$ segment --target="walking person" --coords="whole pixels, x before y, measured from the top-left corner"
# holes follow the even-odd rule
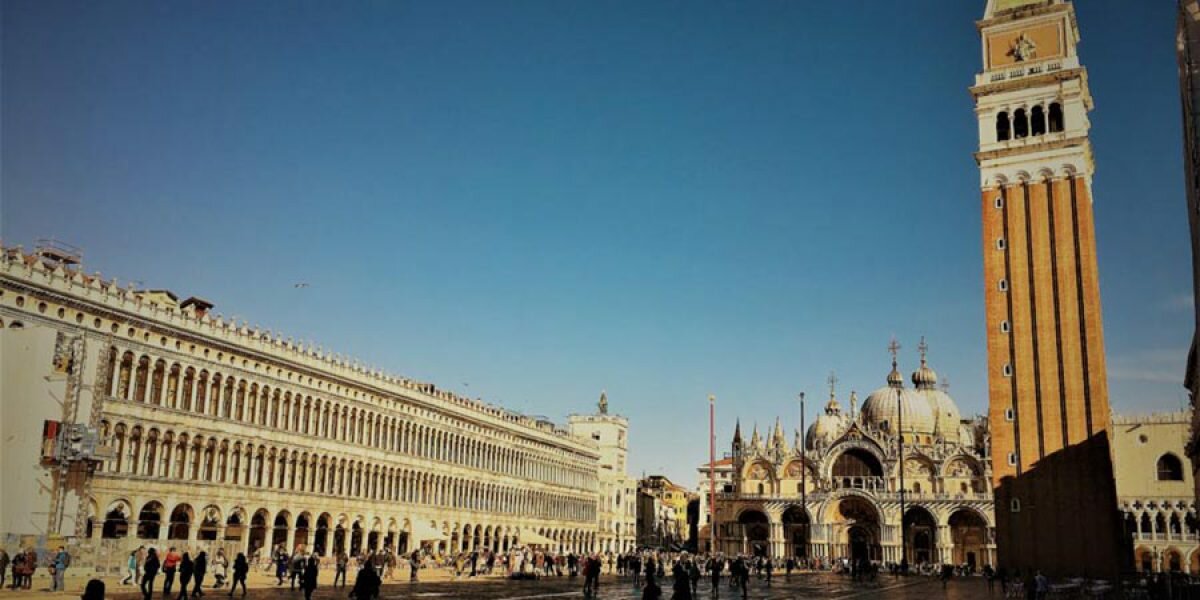
[[[245,596],[247,592],[246,585],[246,580],[250,567],[248,562],[244,553],[238,553],[233,566],[233,576],[231,588],[228,596],[232,597],[239,583],[242,585],[242,596]]]
[[[2,548],[0,548],[0,588],[3,588],[5,581],[8,568],[10,562],[10,558],[6,551]]]
[[[289,559],[289,555],[284,549],[283,544],[280,544],[275,551],[274,558],[277,581],[277,585],[282,585],[288,572]]]
[[[711,594],[714,596],[719,596],[720,583],[721,577],[721,572],[723,568],[723,564],[720,557],[712,557],[709,562],[708,569],[711,580]]]
[[[154,548],[150,548],[142,567],[141,592],[142,590],[144,600],[151,600],[154,589],[154,580],[158,573],[160,566],[160,562],[157,556],[157,552]]]
[[[191,581],[194,569],[194,564],[189,553],[184,552],[181,561],[177,567],[180,585],[180,592],[175,600],[189,600],[188,587]]]
[[[18,551],[11,560],[11,584],[10,589],[16,590],[22,586],[22,581],[25,556],[23,551]]]
[[[313,591],[316,589],[317,585],[319,571],[318,570],[318,560],[316,556],[312,554],[309,558],[302,576],[301,587],[304,592],[305,600],[311,600]]]
[[[304,569],[305,559],[299,552],[295,552],[289,560],[288,569],[291,590],[295,590],[299,582],[302,585],[302,576]]]
[[[33,577],[36,571],[38,561],[36,551],[31,547],[26,550],[24,562],[23,563],[23,572],[24,576],[22,589],[31,589]]]
[[[701,572],[697,563],[699,562],[699,556],[694,560],[689,560],[687,563],[687,568],[691,586],[691,592],[694,598],[698,592],[698,583],[701,577]]]
[[[379,597],[380,581],[377,571],[368,563],[364,562],[361,567],[356,576],[356,581],[349,595],[353,600],[375,600]]]
[[[194,580],[192,596],[193,598],[205,595],[202,589],[204,579],[208,569],[208,560],[206,551],[201,551],[198,555],[194,562],[193,569],[193,576]]]
[[[172,590],[176,575],[181,559],[181,557],[174,547],[170,547],[166,555],[162,561],[162,571],[165,578],[163,592],[164,597],[169,598]]]
[[[126,566],[127,572],[127,576],[122,580],[121,584],[124,585],[137,584],[137,575],[138,565],[137,550],[131,551],[128,557]]]
[[[50,566],[52,577],[52,586],[51,591],[65,591],[65,573],[70,564],[71,559],[69,554],[63,546],[59,546]]]
[[[343,551],[337,554],[335,561],[336,568],[333,586],[336,587],[340,578],[341,583],[341,587],[345,588],[346,582],[346,574],[348,562],[348,555]]]
[[[218,548],[217,553],[212,562],[215,583],[214,581],[213,589],[217,589],[223,587],[227,578],[228,572],[228,561],[223,548]]]
[[[418,573],[420,566],[419,551],[414,551],[410,558],[410,582],[418,582]]]
[[[690,576],[687,569],[684,565],[684,561],[679,561],[672,568],[673,583],[672,588],[673,591],[672,600],[692,600],[692,594]]]

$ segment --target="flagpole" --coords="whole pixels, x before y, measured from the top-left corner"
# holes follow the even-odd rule
[[[806,499],[806,480],[807,464],[806,460],[805,401],[805,392],[799,392],[800,412],[800,444],[801,466],[801,494],[802,500],[801,504],[805,514],[806,522],[808,519],[808,511]],[[811,523],[806,523],[804,554],[804,559],[807,563],[808,556],[809,534],[811,530]]]
[[[709,402],[710,431],[709,440],[710,452],[709,475],[710,481],[709,506],[710,512],[709,516],[710,536],[710,540],[709,553],[715,553],[716,549],[716,530],[715,507],[716,502],[715,489],[715,396],[710,394],[708,398]]]

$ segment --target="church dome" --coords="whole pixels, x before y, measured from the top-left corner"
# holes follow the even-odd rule
[[[805,442],[807,448],[811,450],[831,445],[835,441],[843,434],[849,423],[849,419],[841,413],[840,406],[831,390],[830,398],[824,410],[824,414],[819,415],[815,421],[808,429]]]
[[[950,442],[959,442],[960,436],[961,414],[954,400],[946,393],[937,389],[922,389],[917,392],[925,397],[934,416],[935,432]]]
[[[918,347],[921,354],[920,367],[912,374],[911,379],[919,395],[923,396],[928,404],[934,419],[934,433],[951,442],[958,442],[960,435],[959,428],[961,420],[960,412],[956,404],[948,394],[937,388],[937,373],[927,364],[926,355],[928,348],[923,337]]]
[[[936,372],[922,361],[921,365],[917,370],[913,372],[911,378],[913,385],[919,389],[936,387],[937,381],[937,377]]]
[[[897,432],[902,420],[904,432],[913,432],[923,434],[933,434],[935,427],[935,419],[928,400],[917,392],[895,386],[886,386],[871,393],[864,402],[861,412],[863,423],[870,427],[890,432]]]
[[[809,426],[806,436],[806,449],[813,450],[822,447],[827,447],[837,440],[846,430],[848,423],[848,418],[839,413],[827,413],[818,416],[813,424]]]
[[[897,432],[902,422],[904,432],[913,432],[921,434],[933,434],[935,427],[935,417],[927,399],[916,392],[902,387],[903,378],[893,361],[893,367],[887,378],[888,385],[876,390],[869,395],[863,405],[861,412],[862,421],[869,427],[889,432]]]

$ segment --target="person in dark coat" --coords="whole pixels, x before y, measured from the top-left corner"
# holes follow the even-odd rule
[[[150,548],[142,568],[143,572],[141,583],[141,589],[143,594],[144,600],[151,600],[154,589],[154,580],[159,572],[160,562],[157,555],[157,551],[153,548]]]
[[[197,556],[193,564],[193,574],[194,580],[192,598],[203,596],[202,586],[207,571],[208,563],[207,552],[201,551]]]
[[[365,561],[357,574],[355,583],[350,593],[350,597],[356,600],[375,600],[378,598],[381,581],[374,567]]]
[[[189,553],[184,552],[178,568],[178,574],[180,585],[180,592],[175,600],[189,600],[189,595],[188,590],[194,571],[194,563],[191,558]]]
[[[309,557],[306,567],[303,572],[301,586],[305,595],[305,600],[311,600],[312,594],[317,587],[318,575],[318,568],[319,564],[316,556],[313,555]]]
[[[662,597],[662,591],[660,586],[656,582],[653,573],[647,575],[645,586],[642,589],[642,600],[660,600]]]
[[[232,585],[228,596],[232,597],[237,586],[240,582],[243,590],[242,596],[245,596],[247,592],[246,583],[246,579],[249,569],[249,564],[244,553],[238,553],[233,565],[233,574]]]
[[[81,600],[105,600],[105,585],[103,581],[98,579],[90,579],[86,585],[84,593],[81,596]]]
[[[672,567],[673,583],[673,591],[672,600],[692,600],[690,577],[688,570],[684,565],[683,561],[679,561]]]

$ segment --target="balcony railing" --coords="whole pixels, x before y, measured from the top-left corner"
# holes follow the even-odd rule
[[[981,73],[976,76],[976,85],[982,85],[992,83],[996,83],[1068,69],[1079,68],[1078,57],[1065,57],[1026,63],[1016,63],[1009,68]]]
[[[830,489],[815,490],[808,493],[809,498],[822,498],[836,491],[851,490],[861,490],[883,500],[896,501],[900,499],[900,492],[886,489],[886,480],[869,481],[876,478],[860,478],[868,481],[838,482]],[[905,501],[990,501],[994,499],[991,493],[975,491],[946,493],[942,492],[933,493],[926,491],[906,491],[904,495]],[[780,493],[769,491],[760,494],[755,491],[741,492],[717,492],[717,500],[762,499],[792,501],[797,500],[800,495],[797,491],[788,490]]]

